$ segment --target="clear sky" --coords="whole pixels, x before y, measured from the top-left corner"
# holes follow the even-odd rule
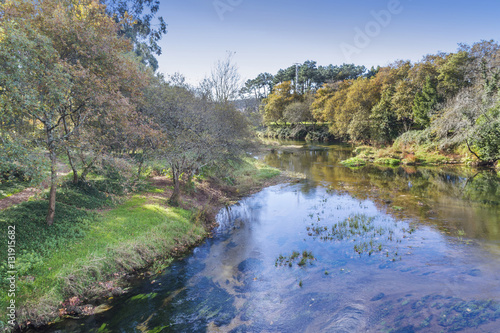
[[[420,60],[425,54],[456,51],[458,43],[470,43],[492,39],[500,42],[500,0],[333,0],[312,0],[306,1],[282,0],[161,0],[160,13],[168,25],[168,32],[160,42],[163,52],[159,59],[160,72],[171,74],[179,72],[187,77],[189,83],[195,84],[208,74],[215,61],[225,57],[227,51],[235,52],[235,60],[244,79],[254,78],[261,72],[276,73],[278,69],[309,60],[317,61],[318,65],[353,63],[369,67],[388,64],[398,59]]]

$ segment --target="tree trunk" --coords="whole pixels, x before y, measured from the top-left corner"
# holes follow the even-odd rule
[[[88,174],[90,172],[93,165],[97,159],[98,157],[96,153],[96,156],[85,166],[85,160],[82,154],[80,158],[82,163],[82,165],[86,167],[84,167],[80,176],[81,181],[85,181]]]
[[[78,173],[76,167],[75,167],[73,159],[71,155],[70,150],[69,148],[66,148],[66,151],[68,158],[69,163],[73,172],[73,184],[77,184],[78,182]],[[65,117],[62,118],[63,122],[63,125],[65,132],[66,135],[69,135],[70,132],[69,132]]]
[[[139,163],[138,170],[138,178],[140,178],[142,171],[143,162],[142,159]]]
[[[66,149],[66,151],[68,158],[69,163],[73,173],[73,184],[77,184],[79,180],[78,173],[69,149]]]
[[[142,171],[145,158],[144,157],[145,152],[143,149],[141,156],[139,160],[138,171],[138,178],[140,178]]]
[[[49,202],[48,213],[46,219],[47,226],[51,226],[53,223],[55,215],[56,197],[57,176],[56,163],[57,163],[56,158],[55,148],[52,141],[52,135],[53,134],[49,133],[49,155],[51,163],[51,176],[50,183]]]
[[[172,169],[172,178],[174,185],[174,189],[172,194],[169,200],[169,203],[173,206],[177,206],[179,205],[180,191],[180,173],[178,169],[178,168],[173,166]]]

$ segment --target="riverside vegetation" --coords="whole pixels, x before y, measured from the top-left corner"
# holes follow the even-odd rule
[[[258,163],[252,158],[235,162],[227,170],[226,179],[215,178],[209,170],[195,177],[191,183],[183,182],[186,193],[178,208],[167,204],[174,187],[171,177],[159,176],[164,170],[148,167],[146,172],[156,176],[148,180],[135,179],[134,188],[128,188],[119,180],[100,174],[90,174],[88,181],[74,184],[69,180],[62,182],[58,188],[58,212],[53,225],[49,229],[42,220],[48,208],[47,191],[28,201],[1,211],[0,220],[2,224],[16,226],[16,259],[17,279],[16,306],[17,323],[22,327],[45,325],[58,317],[89,315],[100,311],[99,303],[126,291],[130,279],[158,274],[175,258],[180,256],[209,235],[217,210],[222,206],[268,183],[270,179],[280,174],[277,170]],[[1,299],[2,309],[6,309],[8,301],[7,288],[2,288]],[[6,286],[7,268],[3,263],[0,268],[3,277],[1,285]],[[6,253],[7,235],[2,233],[0,249]]]
[[[154,272],[161,269],[173,254],[180,253],[205,237],[210,227],[205,225],[213,213],[209,207],[217,208],[248,192],[279,172],[261,165],[245,155],[253,146],[247,119],[232,103],[238,90],[239,75],[229,53],[227,58],[216,63],[212,72],[199,87],[188,86],[180,73],[168,77],[158,74],[156,57],[161,51],[157,43],[166,29],[163,19],[157,16],[158,3],[149,1],[86,1],[54,0],[32,1],[20,0],[0,3],[0,169],[2,208],[9,207],[0,212],[0,222],[3,228],[16,225],[16,325],[41,325],[61,315],[91,313],[96,299],[121,292],[123,277],[150,266]],[[1,324],[12,330],[13,325],[7,323],[6,306],[13,298],[6,293],[7,235],[1,234],[2,257]],[[29,201],[17,200],[16,193],[35,185],[49,189]],[[154,180],[152,185],[146,176],[164,177],[167,172],[170,181]],[[68,176],[61,177],[61,167],[69,169]]]
[[[494,167],[500,157],[500,118],[499,85],[500,46],[494,41],[483,41],[470,45],[461,45],[456,53],[429,55],[419,62],[399,61],[389,66],[367,70],[362,66],[350,65],[317,67],[315,61],[307,61],[299,67],[292,66],[273,75],[264,73],[240,87],[240,78],[231,53],[216,63],[210,75],[197,87],[189,86],[180,73],[167,77],[157,73],[158,64],[155,58],[161,51],[157,43],[166,30],[165,22],[157,15],[159,3],[148,1],[43,0],[39,1],[16,0],[0,3],[0,198],[4,204],[28,187],[37,186],[47,189],[31,199],[0,211],[0,222],[4,228],[16,225],[16,323],[22,327],[42,325],[59,316],[95,313],[98,299],[122,293],[130,274],[161,271],[176,256],[206,237],[214,214],[212,210],[264,185],[279,172],[256,161],[245,153],[253,149],[252,126],[269,125],[260,135],[287,138],[298,137],[310,140],[342,140],[370,146],[358,148],[356,158],[345,163],[356,167],[371,162],[385,165],[463,162]],[[0,236],[1,276],[7,276],[7,234]],[[6,292],[8,281],[4,277],[0,297],[2,312],[12,299]],[[358,253],[380,250],[378,245],[367,242],[353,248]],[[299,266],[315,259],[311,253],[303,253]],[[67,176],[61,177],[60,166],[70,169]],[[0,323],[7,327],[6,316],[1,313]]]
[[[253,109],[261,111],[263,123],[268,126],[261,135],[273,137],[328,139],[332,137],[338,140],[373,147],[360,152],[357,159],[345,162],[350,165],[359,165],[369,162],[392,165],[399,164],[426,164],[458,163],[494,166],[500,158],[500,97],[499,93],[500,65],[500,46],[495,40],[478,42],[471,45],[461,44],[456,52],[425,55],[419,63],[401,60],[384,67],[367,69],[363,67],[351,65],[333,66],[317,66],[316,61],[307,61],[302,64],[282,69],[275,75],[264,73],[246,82],[245,93],[259,101]],[[328,127],[328,135],[318,135],[311,125],[318,122]]]

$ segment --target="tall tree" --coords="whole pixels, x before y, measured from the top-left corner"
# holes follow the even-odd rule
[[[264,105],[263,110],[264,122],[268,123],[272,122],[276,122],[284,120],[284,113],[287,106],[298,99],[298,95],[294,91],[291,81],[287,81],[282,83],[275,86],[273,91],[267,98],[262,101]]]
[[[36,119],[44,128],[45,143],[51,162],[51,183],[47,224],[51,225],[54,219],[57,173],[56,169],[57,153],[71,136],[75,135],[90,116],[111,105],[117,111],[130,106],[121,82],[131,82],[131,79],[123,80],[124,76],[133,73],[128,69],[136,63],[130,62],[126,54],[130,49],[130,43],[117,35],[118,25],[105,13],[105,8],[96,1],[84,0],[77,3],[70,0],[53,1],[43,0],[35,3],[26,1],[10,2],[2,5],[3,15],[2,20],[3,26],[12,26],[7,39],[2,40],[2,64],[5,66],[1,73],[7,73],[5,93],[2,99],[19,113]]]
[[[234,53],[228,52],[225,59],[221,60],[218,60],[212,70],[210,77],[205,80],[209,92],[211,92],[211,96],[214,101],[226,103],[236,98],[241,89],[241,78],[238,72],[238,68],[233,59]]]
[[[435,107],[438,103],[438,97],[437,90],[435,86],[430,77],[428,77],[422,91],[417,93],[415,97],[412,109],[415,122],[423,128],[429,127],[430,122],[430,113]]]
[[[101,3],[106,4],[106,10],[108,14],[114,18],[116,22],[120,24],[119,34],[128,38],[133,42],[135,54],[140,58],[143,63],[152,67],[155,72],[158,68],[158,62],[155,56],[161,55],[162,51],[159,42],[163,35],[167,33],[167,26],[163,18],[158,15],[160,4],[160,0],[100,0]],[[133,20],[128,20],[131,16]]]

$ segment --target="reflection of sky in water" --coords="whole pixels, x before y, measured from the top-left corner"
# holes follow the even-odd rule
[[[309,180],[296,185],[280,185],[267,189],[218,214],[220,225],[214,237],[195,250],[191,256],[174,264],[153,282],[144,283],[114,304],[112,310],[79,322],[67,321],[59,326],[62,332],[96,332],[105,325],[102,331],[119,332],[206,332],[434,332],[496,332],[500,316],[500,259],[484,249],[484,245],[495,246],[495,241],[487,241],[491,232],[497,207],[477,203],[485,198],[478,192],[470,193],[467,201],[462,198],[468,177],[412,170],[408,173],[396,170],[367,172],[338,167],[330,157],[344,154],[335,151],[330,154],[306,153],[318,159],[302,163],[292,160],[304,158],[299,154],[285,162],[294,166],[296,172],[308,168]],[[311,227],[331,227],[357,215],[373,218],[373,226],[382,230],[380,234],[359,233],[345,239],[323,240],[311,231]],[[278,255],[289,256],[294,251],[311,251],[316,259],[302,267],[293,262],[292,267],[275,265]],[[380,251],[356,253],[353,246],[370,242]],[[457,226],[474,235],[479,239],[460,238],[455,232]],[[471,217],[489,217],[487,224],[475,221],[466,222]],[[477,226],[487,226],[487,230],[477,231]],[[319,174],[323,182],[315,182]],[[456,187],[462,188],[461,197]]]

